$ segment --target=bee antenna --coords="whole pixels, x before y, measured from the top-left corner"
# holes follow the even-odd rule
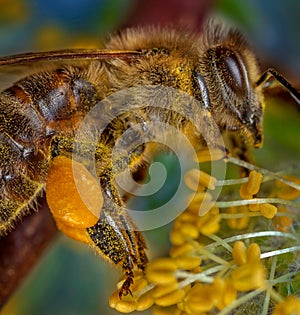
[[[278,72],[274,69],[273,68],[269,68],[264,72],[256,82],[256,86],[258,86],[266,82],[271,78],[269,77],[274,77],[280,84],[288,90],[293,98],[294,98],[298,105],[300,105],[300,95],[299,91],[295,88]]]

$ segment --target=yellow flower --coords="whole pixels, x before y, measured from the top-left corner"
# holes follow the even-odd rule
[[[272,314],[273,315],[300,315],[300,300],[299,298],[292,295],[288,297],[282,302],[276,305]]]
[[[209,286],[208,285],[204,285],[200,283],[196,283],[187,293],[183,300],[178,305],[179,308],[184,311],[188,314],[192,315],[197,314],[211,310],[214,306],[214,301],[212,297],[211,290],[209,290]]]
[[[175,272],[177,268],[177,267],[173,259],[169,258],[160,258],[153,261],[149,264],[148,265],[146,269],[146,278],[147,278],[149,282],[163,285],[166,284],[171,284],[175,282],[176,282]]]
[[[299,307],[299,298],[292,296],[285,299],[284,292],[296,290],[300,285],[295,281],[298,271],[287,266],[298,258],[300,239],[298,234],[293,232],[294,223],[292,210],[277,204],[281,201],[274,198],[279,196],[277,186],[273,191],[270,187],[266,193],[273,198],[259,197],[267,194],[262,190],[263,172],[251,171],[247,179],[229,180],[227,185],[235,185],[231,197],[240,194],[243,199],[228,201],[228,195],[221,195],[218,201],[213,200],[213,192],[209,193],[207,189],[213,189],[221,184],[216,179],[198,170],[190,170],[185,177],[185,183],[194,193],[189,199],[190,206],[175,219],[170,235],[171,246],[168,257],[155,259],[148,264],[144,275],[139,274],[132,288],[132,296],[125,296],[121,302],[117,294],[113,294],[110,301],[111,306],[123,313],[151,308],[152,315],[212,315],[222,311],[226,314],[244,311],[248,315],[247,305],[254,304],[259,313],[263,311],[270,313],[275,302],[284,300],[275,306],[273,315],[300,315]],[[279,193],[290,193],[288,184],[279,183]],[[202,156],[203,161],[207,159],[209,151]],[[241,184],[239,191],[235,188]],[[263,303],[261,299],[268,296]],[[272,173],[269,178],[274,179]],[[296,261],[293,266],[296,270]],[[266,181],[271,180],[265,177]]]
[[[247,291],[256,289],[264,287],[266,278],[266,271],[263,265],[259,263],[247,263],[240,266],[239,266],[232,272],[231,277],[232,285],[239,291]]]
[[[129,294],[121,299],[120,299],[118,290],[111,295],[111,296],[109,300],[109,304],[111,308],[115,308],[118,311],[122,313],[130,313],[136,310],[138,304],[136,299],[131,295]]]
[[[293,220],[291,216],[290,212],[287,208],[283,206],[279,206],[278,209],[278,217],[277,215],[274,219],[274,223],[276,227],[279,231],[288,231],[293,223]],[[286,213],[286,215],[282,215],[282,214]]]
[[[227,208],[226,213],[231,214],[244,214],[243,216],[235,218],[229,218],[227,221],[228,226],[232,229],[236,229],[239,230],[243,229],[247,226],[249,222],[248,207],[246,206],[241,206],[239,207],[231,207]]]
[[[259,210],[264,217],[268,219],[271,219],[276,215],[277,211],[277,207],[271,204],[267,203],[265,204],[263,204],[259,205]]]
[[[152,310],[152,315],[183,315],[180,309],[177,308],[177,306],[164,307],[160,307],[155,305],[154,306],[151,310]]]
[[[187,172],[184,176],[184,180],[186,185],[192,190],[195,191],[202,191],[203,186],[209,189],[213,190],[215,189],[216,179],[205,172],[201,170],[197,169],[191,169],[191,170]]]
[[[249,199],[253,198],[253,195],[257,194],[259,191],[263,176],[261,173],[255,171],[251,171],[249,174],[249,177],[247,182],[242,184],[240,188],[240,194],[243,199]]]
[[[232,303],[236,299],[237,295],[237,291],[229,280],[221,279],[223,278],[216,277],[213,282],[211,288],[211,292],[213,292],[214,302],[215,306],[220,310],[221,310],[228,305]]]
[[[197,153],[197,161],[200,163],[204,162],[220,160],[224,158],[225,156],[225,152],[222,150],[215,148],[216,149],[212,149],[202,150]]]
[[[210,211],[205,214],[205,215],[197,217],[197,219],[195,223],[196,224],[198,229],[201,234],[206,235],[214,234],[218,232],[220,228],[220,224],[221,218],[219,214],[219,210],[217,207],[213,207]]]
[[[259,263],[260,261],[260,255],[261,253],[259,245],[255,243],[251,243],[248,248],[245,246],[244,242],[240,241],[236,241],[234,244],[233,248],[232,255],[235,261],[238,265],[242,265],[248,263]]]
[[[299,197],[300,197],[300,190],[297,189],[286,184],[282,182],[277,180],[276,183],[277,187],[279,187],[278,197],[287,200],[293,200]],[[293,176],[284,176],[284,178],[299,185],[300,185],[300,179]]]

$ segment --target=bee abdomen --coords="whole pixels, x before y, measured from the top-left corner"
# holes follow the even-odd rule
[[[36,181],[31,180],[27,177],[22,174],[16,174],[12,172],[10,173],[6,172],[6,174],[1,174],[0,181],[0,235],[4,234],[12,229],[17,219],[24,215],[27,209],[28,210],[30,205],[34,202],[37,196],[43,191],[44,185]]]
[[[37,151],[32,147],[26,147],[15,141],[6,133],[2,132],[0,135],[0,235],[8,231],[12,227],[15,220],[22,215],[35,198],[43,189],[48,167],[48,161],[41,151]]]
[[[97,102],[96,89],[88,80],[79,68],[67,67],[49,72],[42,72],[23,79],[0,94],[0,235],[10,230],[15,220],[26,212],[39,194],[43,191],[48,172],[49,162],[51,158],[51,145],[53,138],[58,136],[67,137],[72,136],[85,113]]]

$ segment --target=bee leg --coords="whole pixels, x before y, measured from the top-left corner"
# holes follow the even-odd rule
[[[104,203],[101,211],[99,221],[93,226],[86,229],[96,249],[100,255],[117,265],[122,267],[125,276],[125,280],[120,291],[120,296],[127,295],[130,291],[130,287],[133,282],[134,274],[134,270],[139,270],[143,272],[147,261],[147,257],[145,253],[146,245],[142,235],[138,230],[135,224],[129,216],[126,211],[125,205],[121,199],[116,189],[109,178],[109,176],[105,176],[100,179],[101,186],[104,190]]]
[[[242,160],[251,163],[253,163],[253,159],[252,148],[251,146],[247,144],[241,135],[237,135],[236,133],[230,133],[227,138],[227,142],[226,146],[229,150],[229,151],[233,156],[237,157]],[[240,172],[241,177],[247,177],[249,174],[249,170],[245,168],[241,167]]]
[[[80,225],[79,232],[72,226],[63,226],[60,219],[60,228],[66,234],[73,238],[91,245],[102,257],[116,265],[122,267],[125,278],[125,280],[120,291],[120,296],[130,293],[130,287],[133,282],[135,270],[143,272],[148,260],[145,252],[146,244],[141,233],[126,211],[126,207],[114,183],[114,173],[109,165],[105,168],[105,173],[101,173],[105,167],[102,167],[98,174],[103,197],[103,205],[100,212],[99,218],[92,226]],[[52,144],[52,157],[63,155],[70,158],[74,147],[74,143],[73,139],[57,138]],[[124,164],[122,158],[117,161],[118,168],[114,170],[117,174],[128,163]],[[97,153],[101,159],[106,151],[101,147],[99,147]],[[130,165],[139,160],[138,153],[135,151],[135,157],[131,157],[135,162],[130,161]],[[81,146],[85,149],[84,144],[76,143]]]

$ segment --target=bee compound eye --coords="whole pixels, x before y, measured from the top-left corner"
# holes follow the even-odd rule
[[[224,59],[224,63],[226,67],[226,69],[229,73],[231,78],[231,82],[237,87],[241,90],[242,90],[243,86],[243,77],[242,72],[239,65],[238,61],[234,55],[229,55],[231,56],[225,56]]]
[[[214,63],[221,83],[227,90],[236,94],[239,96],[243,96],[248,94],[249,86],[247,70],[245,65],[240,55],[232,50],[220,46],[215,49],[214,56]]]

